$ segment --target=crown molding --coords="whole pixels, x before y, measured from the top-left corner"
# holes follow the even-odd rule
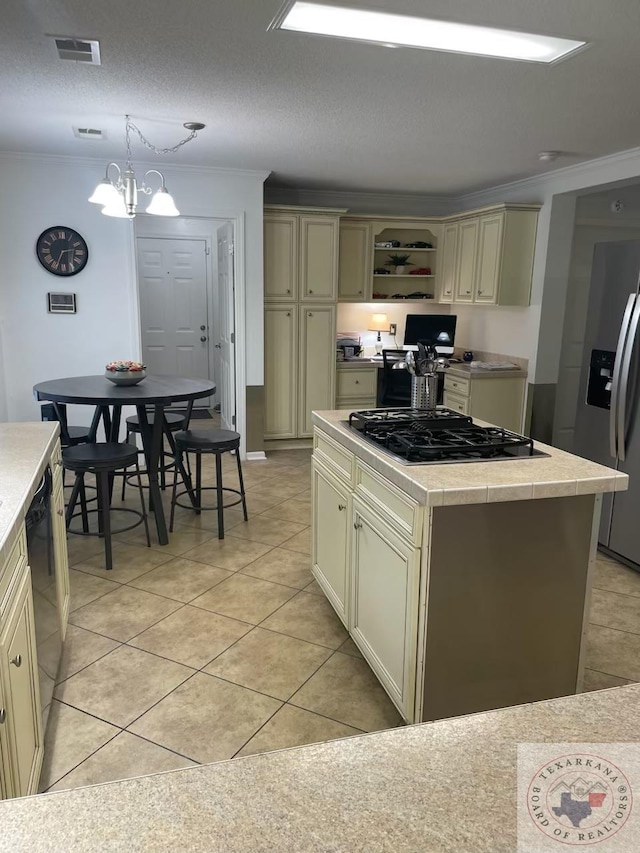
[[[273,205],[278,204],[302,206],[347,208],[351,214],[364,213],[385,214],[384,208],[405,211],[409,215],[444,215],[453,211],[456,198],[447,196],[394,193],[308,189],[303,187],[288,188],[266,185],[265,190],[265,204]]]
[[[115,162],[115,158],[101,157],[79,157],[68,155],[45,154],[25,152],[0,151],[0,162],[4,160],[17,160],[72,167],[79,166],[99,167],[103,171],[108,162]],[[216,175],[235,177],[256,178],[265,181],[272,174],[268,171],[256,170],[250,170],[212,166],[201,166],[166,162],[163,169],[168,172],[201,173]],[[150,161],[134,157],[134,164],[141,168],[158,168],[158,161]],[[124,162],[124,158],[120,158],[120,162]]]

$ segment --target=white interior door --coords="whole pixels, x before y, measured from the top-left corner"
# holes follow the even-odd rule
[[[137,251],[143,358],[149,373],[206,379],[210,378],[210,364],[207,301],[206,240],[150,238],[137,238]],[[195,404],[209,405],[206,399]]]
[[[219,339],[215,344],[218,355],[216,359],[217,368],[216,372],[217,398],[220,403],[221,426],[234,431],[236,422],[235,375],[235,310],[234,287],[234,253],[233,224],[226,223],[217,230],[218,311]]]

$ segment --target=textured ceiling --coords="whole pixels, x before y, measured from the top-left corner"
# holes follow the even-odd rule
[[[122,114],[129,112],[155,144],[172,145],[183,134],[182,121],[199,120],[208,124],[198,139],[171,157],[172,162],[270,170],[275,185],[417,193],[454,194],[547,170],[535,156],[543,148],[572,152],[553,168],[640,145],[640,111],[637,106],[640,53],[637,47],[640,18],[639,0],[527,0],[371,0],[370,5],[399,11],[581,38],[594,42],[589,49],[554,67],[424,51],[387,48],[266,29],[282,0],[107,0],[3,0],[0,33],[0,149],[122,159]],[[46,33],[100,39],[103,65],[96,67],[60,62]],[[109,138],[102,142],[78,140],[71,134],[74,123],[106,129]],[[148,159],[138,144],[133,154]],[[360,0],[350,0],[349,5],[368,5]]]

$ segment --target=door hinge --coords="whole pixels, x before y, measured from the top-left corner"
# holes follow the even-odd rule
[[[233,344],[235,344],[235,332],[231,332],[230,335],[230,342]]]
[[[234,243],[230,243],[228,249],[229,255],[233,255],[234,253],[234,247],[235,249]]]
[[[232,425],[236,426],[236,417],[234,414],[231,419]]]
[[[205,255],[208,256],[210,255],[210,247],[207,245],[205,245]]]

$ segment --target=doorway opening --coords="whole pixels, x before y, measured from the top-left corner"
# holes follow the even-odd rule
[[[150,373],[212,380],[216,386],[215,394],[194,404],[194,417],[207,419],[211,425],[242,432],[237,411],[238,398],[236,360],[235,224],[232,220],[185,218],[170,221],[141,216],[135,219],[135,250],[138,286],[138,309],[141,357]]]

